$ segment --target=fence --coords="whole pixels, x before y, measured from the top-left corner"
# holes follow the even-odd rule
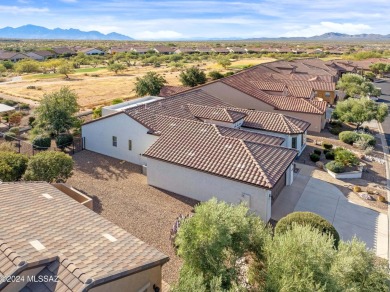
[[[0,131],[0,144],[5,142],[9,142],[15,147],[15,151],[29,156],[32,156],[43,151],[51,150],[52,151],[62,151],[71,155],[81,151],[84,149],[84,138],[80,137],[74,137],[73,142],[69,145],[62,147],[58,147],[58,145],[53,146],[54,142],[49,148],[36,146],[29,142],[15,137],[7,136],[7,141],[6,141],[4,133]]]

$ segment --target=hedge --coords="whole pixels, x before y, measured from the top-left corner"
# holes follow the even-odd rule
[[[335,159],[335,155],[334,151],[330,151],[326,153],[325,154],[325,158],[328,160],[333,160]]]
[[[315,153],[311,153],[313,154],[310,154],[310,160],[314,162],[316,162],[320,160],[320,156]]]
[[[339,240],[340,242],[340,237],[337,231],[332,224],[320,216],[316,214],[309,212],[293,212],[280,220],[276,225],[275,230],[275,234],[279,234],[283,233],[292,228],[294,222],[295,223],[304,226],[310,226],[319,230],[324,234],[332,236],[334,240],[334,244],[335,248],[338,248]]]
[[[345,168],[343,163],[336,161],[332,161],[328,163],[325,166],[327,169],[335,173],[340,173],[344,172]]]
[[[315,150],[313,152],[318,155],[320,156],[321,154],[321,150],[317,149],[313,149]]]
[[[333,148],[333,144],[327,143],[323,143],[322,145],[324,148],[325,149],[329,150]]]
[[[8,182],[20,180],[27,167],[28,159],[25,155],[20,154],[8,151],[3,151],[5,152],[0,152],[0,180]]]
[[[352,145],[355,142],[359,139],[359,134],[355,132],[349,131],[344,131],[339,134],[339,139],[345,143]]]
[[[70,134],[62,134],[58,136],[57,136],[56,140],[56,144],[58,148],[63,149],[66,147],[70,146],[73,142],[73,136]]]
[[[40,136],[36,136],[33,140],[32,143],[34,147],[35,148],[40,149],[45,148],[49,148],[51,145],[51,138],[47,136],[43,136],[39,135]]]

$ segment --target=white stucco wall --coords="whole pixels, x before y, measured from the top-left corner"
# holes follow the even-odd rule
[[[160,188],[188,197],[201,201],[206,201],[214,197],[229,203],[237,204],[243,201],[249,202],[249,207],[266,222],[271,218],[271,204],[270,191],[262,188],[202,172],[161,161],[155,159],[147,158],[148,169],[147,174],[148,184]]]
[[[135,164],[142,165],[146,163],[146,158],[141,155],[159,138],[156,136],[147,134],[148,129],[132,119],[124,113],[99,120],[82,126],[82,136],[85,137],[85,148],[88,150],[103,154],[112,157],[130,162]],[[117,137],[117,147],[113,147],[112,140],[113,135]],[[128,141],[132,140],[132,150],[128,150]]]

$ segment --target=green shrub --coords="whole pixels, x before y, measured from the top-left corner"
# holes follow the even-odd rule
[[[22,110],[29,110],[30,108],[31,107],[27,104],[25,103],[21,103],[23,104],[20,104],[19,108]]]
[[[327,169],[335,173],[341,173],[345,171],[345,169],[344,164],[341,163],[337,161],[332,161],[328,163],[325,166]]]
[[[212,71],[208,73],[209,77],[213,80],[215,80],[223,78],[224,76],[223,74],[217,71]]]
[[[328,123],[333,126],[342,127],[342,122],[337,120],[333,120]]]
[[[324,148],[325,149],[329,150],[333,148],[333,144],[323,142],[322,145]]]
[[[11,132],[15,134],[16,135],[18,135],[20,130],[19,127],[13,127],[9,129],[9,132]]]
[[[325,158],[328,160],[333,160],[335,159],[335,155],[334,151],[330,151],[326,153],[325,154]]]
[[[58,148],[63,149],[68,146],[72,145],[73,141],[73,136],[70,134],[62,134],[57,137],[56,138],[56,144]]]
[[[35,117],[31,116],[30,116],[28,120],[28,123],[30,127],[32,127],[35,120]]]
[[[14,106],[18,103],[12,100],[4,100],[2,103],[9,106]]]
[[[298,224],[304,226],[309,226],[317,229],[324,234],[332,236],[334,240],[334,245],[337,249],[340,239],[340,237],[337,231],[332,224],[320,216],[316,214],[309,212],[294,212],[282,218],[276,225],[275,230],[275,234],[280,234],[285,232],[292,228],[293,223]]]
[[[339,148],[335,150],[335,160],[341,163],[345,166],[355,166],[359,164],[359,160],[354,153],[346,149]]]
[[[116,98],[112,100],[112,105],[114,105],[119,104],[124,102],[123,99],[117,98]]]
[[[375,137],[369,134],[366,134],[362,133],[364,134],[359,134],[360,138],[364,139],[370,146],[374,146],[376,145],[376,141]]]
[[[320,156],[321,154],[321,150],[317,149],[313,149],[315,150],[313,152],[318,155]]]
[[[50,147],[51,145],[51,138],[48,136],[39,135],[35,137],[32,142],[34,148],[39,149],[46,149]]]
[[[342,127],[334,126],[335,127],[331,127],[329,130],[330,133],[334,135],[339,135],[342,131]]]
[[[11,141],[15,141],[16,137],[16,134],[13,132],[9,132],[11,131],[4,133],[4,136],[5,140],[10,142]]]
[[[310,159],[311,161],[316,162],[320,160],[320,156],[318,154],[314,153],[313,153],[311,154],[310,155]]]
[[[24,155],[8,151],[3,151],[5,152],[0,152],[0,180],[3,181],[7,181],[7,182],[20,180],[27,167],[28,158]]]
[[[339,134],[339,139],[343,142],[351,145],[359,139],[359,134],[355,132],[349,131],[344,131]]]

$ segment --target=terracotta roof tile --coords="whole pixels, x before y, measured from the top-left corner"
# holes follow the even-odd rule
[[[235,111],[220,107],[215,107],[200,105],[188,104],[187,106],[189,110],[194,117],[225,122],[232,123],[234,123],[242,119],[246,116],[245,114],[241,112]]]
[[[158,96],[163,97],[168,97],[176,94],[187,90],[191,88],[190,87],[180,86],[166,86],[162,87]]]

